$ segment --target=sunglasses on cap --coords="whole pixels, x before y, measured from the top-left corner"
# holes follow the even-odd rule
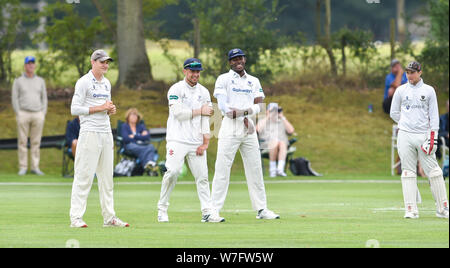
[[[198,62],[191,62],[193,63],[189,63],[185,65],[184,66],[185,70],[187,68],[202,68],[202,64]]]

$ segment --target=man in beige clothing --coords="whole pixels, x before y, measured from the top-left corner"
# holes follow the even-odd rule
[[[12,91],[12,105],[16,115],[18,134],[18,139],[19,175],[26,175],[28,167],[28,156],[27,143],[28,136],[30,137],[31,157],[31,173],[39,175],[45,175],[39,168],[40,154],[40,145],[47,106],[47,97],[45,80],[35,74],[36,65],[34,56],[26,56],[24,67],[25,72],[19,77],[14,80]]]

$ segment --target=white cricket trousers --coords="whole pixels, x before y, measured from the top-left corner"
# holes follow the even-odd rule
[[[208,172],[206,150],[201,156],[197,156],[196,151],[199,146],[197,145],[189,145],[177,142],[168,142],[166,146],[167,153],[166,154],[166,166],[167,170],[163,177],[160,196],[160,199],[157,206],[159,210],[167,212],[169,205],[170,196],[176,184],[178,177],[181,172],[184,163],[184,159],[186,158],[190,169],[196,183],[198,196],[200,201],[201,209],[203,215],[210,214],[211,208],[211,198],[208,177]]]
[[[109,222],[115,216],[113,196],[113,174],[114,146],[112,133],[86,132],[82,132],[79,136],[74,166],[74,177],[71,200],[70,217],[72,221],[77,218],[82,218],[86,210],[88,196],[92,186],[95,174],[97,177],[101,208],[104,221]]]
[[[417,211],[417,176],[416,172],[417,168],[417,162],[419,161],[426,175],[429,179],[431,189],[438,211],[440,211],[448,206],[448,201],[445,183],[442,173],[442,171],[436,159],[435,154],[431,155],[428,155],[421,150],[421,147],[427,138],[427,133],[412,133],[400,130],[398,134],[397,144],[399,157],[401,161],[402,175],[402,186],[405,204],[405,208],[415,211]]]
[[[266,194],[264,184],[259,147],[256,132],[251,135],[246,135],[232,136],[224,135],[222,138],[219,133],[217,157],[215,165],[215,172],[212,185],[212,203],[215,210],[219,211],[223,208],[229,185],[231,168],[238,148],[240,152],[243,160],[248,189],[253,209],[257,211],[267,208]],[[224,118],[223,125],[226,121],[230,121]]]

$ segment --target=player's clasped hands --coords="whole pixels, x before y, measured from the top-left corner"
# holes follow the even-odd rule
[[[204,152],[208,149],[208,145],[202,144],[204,145],[199,146],[196,151],[196,155],[198,156],[202,156]]]
[[[201,115],[206,116],[211,116],[215,113],[214,112],[213,108],[208,105],[209,104],[204,104],[201,108]]]
[[[107,100],[104,105],[105,110],[106,110],[109,115],[113,115],[116,114],[116,107],[113,103],[112,101]]]
[[[226,113],[226,116],[232,119],[236,119],[236,118],[244,116],[245,110],[233,109],[232,110]]]

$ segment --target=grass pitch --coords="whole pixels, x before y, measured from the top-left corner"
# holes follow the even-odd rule
[[[156,205],[159,198],[160,178],[116,178],[115,191],[115,210],[120,218],[130,223],[131,227],[125,229],[103,228],[97,185],[93,185],[84,219],[90,227],[83,229],[73,229],[69,227],[71,180],[50,176],[42,177],[30,176],[22,177],[2,174],[0,178],[0,247],[62,247],[78,245],[84,247],[223,247],[227,248],[246,247],[250,248],[303,247],[365,247],[368,242],[373,241],[381,247],[449,247],[449,221],[435,218],[434,205],[428,185],[424,179],[419,185],[424,202],[420,207],[421,217],[417,220],[403,220],[401,185],[396,179],[369,179],[364,177],[338,180],[333,178],[294,177],[265,181],[269,208],[280,214],[282,219],[273,221],[257,220],[251,208],[247,187],[241,176],[233,178],[222,215],[227,221],[219,224],[201,223],[200,207],[192,177],[186,177],[176,186],[171,198],[171,205],[169,209],[170,223],[158,223]]]

